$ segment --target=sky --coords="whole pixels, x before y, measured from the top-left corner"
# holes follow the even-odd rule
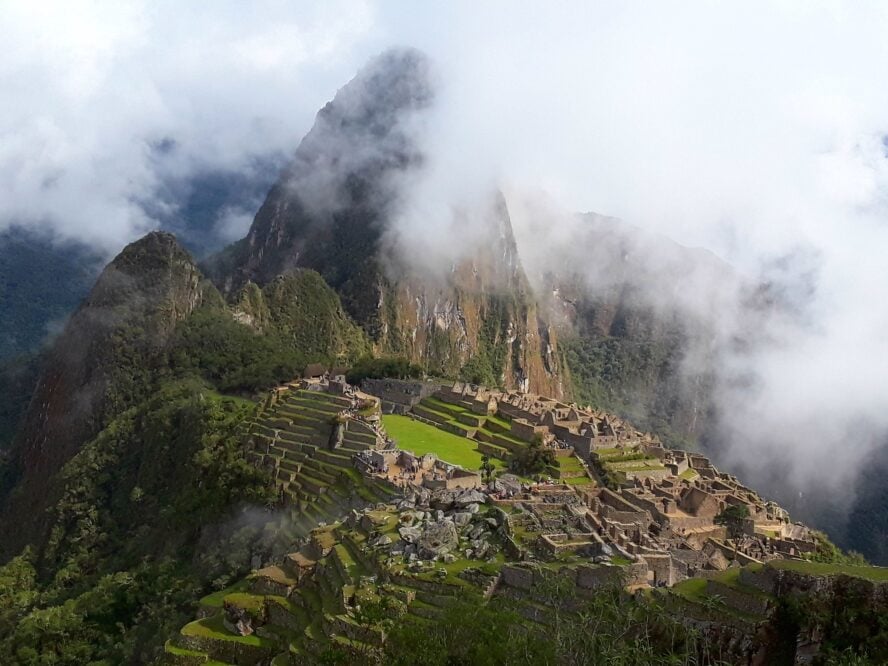
[[[429,220],[445,206],[499,186],[510,192],[537,192],[569,211],[597,211],[690,246],[707,248],[750,279],[773,280],[796,301],[797,317],[764,322],[766,343],[741,358],[726,358],[724,372],[752,371],[760,383],[727,425],[745,438],[742,453],[767,463],[776,455],[792,458],[796,484],[847,482],[888,430],[888,306],[883,256],[888,248],[888,41],[888,3],[807,0],[762,2],[531,2],[509,1],[419,3],[410,1],[242,2],[40,2],[6,0],[0,7],[0,230],[14,224],[33,226],[113,252],[157,225],[144,206],[170,178],[185,178],[209,169],[249,170],[264,155],[294,149],[320,109],[370,57],[392,46],[414,46],[430,54],[440,92],[422,135],[430,160],[423,189]],[[219,221],[233,238],[245,232],[250,217],[241,213]],[[822,460],[841,450],[843,464],[825,473]],[[709,315],[736,325],[736,311]],[[565,216],[553,216],[552,224],[570,224]],[[720,396],[733,406],[738,395]]]

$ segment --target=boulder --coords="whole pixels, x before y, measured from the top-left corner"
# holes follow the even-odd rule
[[[438,509],[446,511],[452,508],[459,493],[459,491],[450,489],[439,489],[432,493],[429,502],[429,506],[434,509]]]
[[[452,515],[453,522],[459,527],[463,527],[469,524],[473,515],[469,512],[457,512]]]
[[[458,534],[454,523],[447,521],[437,521],[426,526],[417,544],[420,552],[424,557],[429,558],[442,555],[455,549],[458,545]]]
[[[459,494],[454,500],[454,504],[458,507],[465,507],[470,504],[481,504],[486,503],[487,499],[486,495],[476,490],[468,490]]]
[[[392,539],[387,535],[380,535],[369,542],[369,546],[386,546],[392,544]]]
[[[398,533],[403,540],[409,544],[414,544],[419,540],[422,534],[419,528],[410,526],[406,526],[399,528]]]

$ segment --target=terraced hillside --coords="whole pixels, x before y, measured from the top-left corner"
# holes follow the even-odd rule
[[[604,448],[591,451],[591,458],[599,468],[602,476],[610,480],[613,485],[617,486],[628,478],[651,476],[666,473],[666,469],[660,460],[653,456],[644,452],[639,445],[616,448]],[[692,480],[698,476],[692,468],[683,473],[682,478]]]
[[[290,554],[281,565],[262,568],[234,586],[201,599],[198,619],[181,628],[180,634],[166,643],[164,660],[171,664],[318,664],[334,655],[347,655],[347,663],[367,662],[382,646],[385,625],[408,614],[415,618],[433,620],[458,599],[481,603],[496,583],[495,567],[486,573],[467,559],[455,560],[436,569],[409,567],[404,563],[393,565],[385,546],[398,538],[398,530],[404,525],[393,505],[353,515],[343,522],[314,529],[298,551]],[[487,520],[488,513],[485,509],[477,515],[476,522]],[[250,635],[239,635],[248,626]]]
[[[507,464],[517,454],[528,447],[532,443],[513,435],[509,420],[502,415],[479,414],[471,410],[471,403],[468,399],[462,403],[443,400],[439,394],[424,399],[414,407],[411,416],[423,422],[476,442],[478,451]],[[593,483],[583,462],[569,450],[558,450],[556,454],[555,465],[549,466],[545,472],[550,476],[573,485],[585,485]],[[438,454],[445,460],[446,456]]]
[[[333,522],[348,508],[390,500],[394,491],[380,481],[363,477],[353,466],[352,457],[354,453],[374,446],[381,435],[368,423],[344,414],[353,406],[350,398],[319,391],[304,390],[294,384],[272,394],[250,428],[249,434],[254,450],[254,461],[272,471],[280,491],[282,504],[287,507],[295,524],[303,528],[306,534],[320,522]]]
[[[846,595],[874,632],[885,607],[885,571],[878,568],[783,562],[734,567],[687,580],[670,589],[649,589],[632,597],[618,592],[633,566],[628,561],[602,566],[578,557],[518,563],[509,555],[508,540],[518,536],[513,518],[491,504],[465,504],[478,497],[471,490],[450,500],[435,495],[423,510],[410,499],[349,514],[340,522],[314,529],[281,564],[260,569],[232,587],[202,598],[197,618],[166,643],[164,663],[182,666],[195,664],[292,665],[335,663],[385,663],[383,656],[389,634],[408,621],[432,631],[460,603],[477,607],[504,602],[516,615],[521,628],[541,640],[567,625],[595,633],[609,628],[583,625],[583,608],[594,607],[600,612],[614,604],[636,604],[632,617],[664,617],[695,634],[697,643],[683,646],[685,663],[777,663],[784,650],[791,654],[817,654],[824,636],[835,636],[837,646],[848,640],[840,623],[841,608],[834,603],[835,594]],[[423,561],[413,555],[439,547],[434,533],[449,521],[461,525],[452,556]],[[788,597],[793,598],[795,630],[783,624]],[[461,552],[470,543],[478,543],[480,556]],[[882,654],[880,645],[868,645],[874,655]],[[430,508],[445,505],[445,517]],[[402,540],[411,539],[406,551]]]

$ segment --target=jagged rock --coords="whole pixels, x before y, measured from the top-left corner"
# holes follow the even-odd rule
[[[419,528],[410,526],[400,527],[398,531],[401,538],[409,544],[413,544],[417,542],[422,534]]]
[[[454,504],[459,507],[465,507],[471,504],[482,504],[487,502],[487,496],[476,490],[468,490],[457,496],[454,500]]]
[[[455,525],[451,522],[440,521],[427,525],[418,543],[420,553],[427,557],[434,557],[451,551],[458,546],[458,534]]]
[[[472,514],[477,514],[480,509],[480,508],[479,504],[475,503],[470,503],[464,507],[465,510]]]
[[[392,544],[392,539],[387,535],[380,535],[369,542],[369,546],[384,546]]]
[[[442,510],[438,509],[435,513],[435,520],[439,522],[443,520],[444,518],[444,513]]]
[[[502,474],[492,484],[494,492],[503,492],[507,494],[515,494],[521,492],[521,481],[517,476],[510,474]]]
[[[488,518],[484,521],[493,529],[496,530],[499,526],[495,518]]]
[[[452,515],[453,522],[459,527],[463,527],[469,524],[473,515],[469,512],[457,512]]]
[[[398,502],[397,507],[399,511],[411,510],[415,509],[415,503],[409,500],[405,499]]]
[[[469,533],[469,540],[476,540],[483,534],[485,530],[481,525],[478,525],[472,529]]]
[[[456,557],[456,556],[451,553],[446,553],[442,556],[441,560],[446,564],[449,564],[455,562],[457,558]]]
[[[451,509],[460,491],[451,489],[437,489],[431,495],[429,501],[429,506],[434,509],[447,510]]]
[[[415,502],[417,506],[428,506],[429,504],[431,493],[427,488],[421,488],[416,491],[415,496]]]

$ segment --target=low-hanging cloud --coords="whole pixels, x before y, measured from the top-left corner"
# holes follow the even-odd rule
[[[683,278],[703,288],[703,297],[674,292],[681,306],[718,324],[721,424],[732,455],[763,477],[774,464],[788,463],[786,481],[801,489],[846,483],[888,431],[888,321],[882,253],[888,245],[888,88],[882,83],[888,56],[888,7],[879,2],[628,2],[463,2],[423,5],[405,2],[299,4],[214,2],[211,13],[180,3],[82,3],[74,13],[70,3],[5,3],[0,10],[4,57],[0,63],[0,229],[12,223],[39,225],[114,249],[156,223],[140,204],[166,179],[205,168],[235,168],[268,151],[291,150],[310,127],[315,113],[369,56],[389,46],[414,46],[428,53],[436,69],[435,105],[415,128],[427,157],[397,220],[399,234],[418,247],[452,256],[458,247],[447,223],[453,209],[472,209],[496,186],[507,191],[522,255],[543,267],[583,221],[538,203],[549,199],[569,211],[595,211],[689,246],[706,247],[734,268],[738,282],[714,288],[710,269]],[[780,314],[749,320],[740,305],[746,285],[760,283],[781,301]],[[752,327],[754,344],[737,351],[730,344]],[[637,247],[657,260],[661,247],[652,242]],[[225,224],[243,225],[238,211]]]
[[[0,231],[13,224],[47,229],[66,237],[88,241],[110,252],[155,227],[165,212],[160,193],[167,181],[209,171],[248,169],[255,158],[283,150],[290,151],[322,105],[354,71],[355,40],[371,26],[372,8],[363,2],[297,3],[213,3],[212,7],[170,2],[131,0],[127,2],[11,2],[0,5],[0,36],[5,48],[0,64],[0,137]]]

